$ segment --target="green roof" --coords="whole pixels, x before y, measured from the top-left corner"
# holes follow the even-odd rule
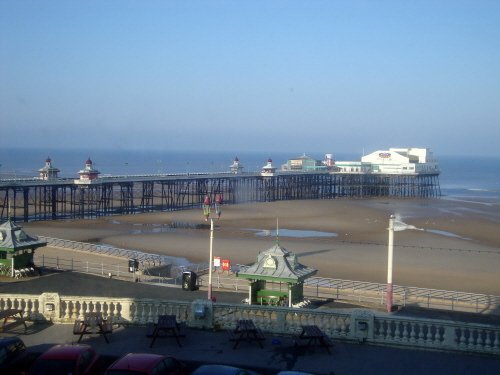
[[[0,250],[4,250],[11,251],[36,248],[46,246],[47,243],[45,241],[41,241],[36,237],[30,236],[19,226],[9,218],[6,222],[0,225]]]
[[[293,283],[297,283],[301,282],[307,278],[316,274],[317,270],[310,268],[298,263],[296,255],[283,248],[277,244],[258,255],[257,262],[250,266],[246,269],[238,272],[237,277],[248,279],[278,281]]]

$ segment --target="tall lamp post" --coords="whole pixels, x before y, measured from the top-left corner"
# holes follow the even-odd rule
[[[391,312],[393,305],[393,286],[392,282],[393,266],[393,258],[394,226],[395,216],[391,214],[390,218],[388,232],[389,230],[388,245],[388,260],[387,281],[386,304],[387,308],[387,312]]]
[[[204,214],[206,222],[210,218],[210,240],[209,263],[209,269],[208,292],[208,299],[213,301],[212,290],[212,279],[213,257],[213,238],[214,226],[213,219],[214,218],[210,217],[211,212],[211,204],[212,202],[207,192],[202,205]],[[221,212],[222,196],[217,193],[215,201],[215,208],[217,219],[220,219]]]
[[[213,218],[210,218],[210,223],[211,221],[210,228],[210,236],[209,265],[209,270],[208,291],[208,299],[212,301],[212,272],[213,252],[213,233],[214,227],[213,222]]]

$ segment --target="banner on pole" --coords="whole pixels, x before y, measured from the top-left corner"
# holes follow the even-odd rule
[[[225,271],[229,271],[230,269],[230,260],[224,259],[226,260],[222,260],[222,270]]]

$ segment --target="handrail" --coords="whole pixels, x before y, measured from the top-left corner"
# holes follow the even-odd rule
[[[87,251],[91,253],[96,253],[105,255],[125,258],[130,259],[136,259],[145,268],[146,264],[149,266],[156,266],[170,264],[181,267],[191,269],[192,267],[199,268],[199,266],[195,264],[190,264],[186,259],[164,255],[148,253],[143,251],[119,248],[114,247],[109,245],[88,243],[42,236],[38,236],[40,240],[46,241],[48,246],[83,251]]]

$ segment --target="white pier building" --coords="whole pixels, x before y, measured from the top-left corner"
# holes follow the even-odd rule
[[[396,175],[413,174],[439,174],[439,168],[437,160],[429,149],[425,148],[391,148],[388,150],[378,150],[362,157],[360,161],[338,161],[335,163],[338,172],[347,173],[374,174],[392,174]]]

